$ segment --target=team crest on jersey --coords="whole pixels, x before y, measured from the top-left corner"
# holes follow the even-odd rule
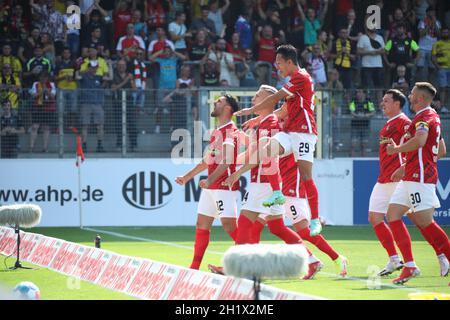
[[[380,145],[385,144],[391,143],[390,142],[390,138],[388,137],[381,137],[379,140]]]
[[[289,189],[290,194],[291,193],[295,193],[295,190],[291,189]]]
[[[305,130],[309,128],[305,125],[302,125],[301,128]]]
[[[263,129],[259,131],[261,137],[262,136],[267,136],[269,135],[269,131],[267,129]]]

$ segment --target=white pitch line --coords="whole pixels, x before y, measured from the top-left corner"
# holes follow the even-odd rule
[[[133,236],[115,232],[99,229],[85,227],[81,229],[84,230],[90,231],[107,234],[117,237],[122,238],[133,240],[141,241],[145,242],[156,243],[170,246],[188,250],[193,251],[193,247],[189,246],[172,243],[170,242],[155,240],[147,238]],[[210,253],[218,255],[223,255],[224,253],[223,252],[213,251],[208,250],[208,253]]]
[[[161,244],[188,250],[193,251],[193,248],[189,246],[181,245],[170,242],[162,241],[146,238],[133,236],[115,232],[99,229],[85,227],[81,229],[95,232],[107,234],[121,238],[146,242],[155,243]],[[430,291],[424,291],[414,287],[404,287],[398,286],[391,284],[385,284],[381,283],[380,286],[385,287],[420,293],[425,293]],[[350,277],[340,278],[336,276],[336,274],[320,271],[319,274],[332,278],[335,278],[343,280],[356,281],[366,283],[367,281],[366,279],[355,277]],[[207,253],[218,255],[223,255],[223,252],[208,250]],[[376,289],[372,289],[375,291]]]

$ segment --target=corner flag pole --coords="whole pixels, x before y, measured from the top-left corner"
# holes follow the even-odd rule
[[[78,169],[78,196],[79,218],[79,223],[81,230],[83,227],[83,221],[82,202],[82,193],[81,172],[81,165],[84,160],[85,159],[84,154],[82,147],[81,138],[76,128],[72,128],[72,130],[76,135],[76,165]]]

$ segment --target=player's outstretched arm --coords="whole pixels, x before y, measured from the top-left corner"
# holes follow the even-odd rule
[[[287,105],[288,104],[284,103],[281,108],[278,109],[274,111],[274,113],[277,117],[277,118],[281,120],[286,119],[288,115]]]
[[[438,159],[439,159],[445,156],[446,154],[446,145],[444,139],[441,137],[439,144],[438,155],[437,154]]]
[[[396,153],[400,153],[411,152],[416,150],[424,146],[427,140],[428,136],[428,130],[418,130],[413,138],[412,138],[405,143],[400,145],[397,145],[392,141],[388,144],[386,149],[388,154],[391,155]]]
[[[197,175],[208,168],[208,167],[207,163],[203,160],[198,164],[191,170],[184,175],[182,176],[176,177],[175,181],[176,181],[177,184],[182,185],[186,184],[188,182]]]
[[[209,175],[207,179],[203,180],[200,181],[199,186],[202,188],[207,188],[213,183],[229,168],[230,164],[232,164],[234,160],[233,156],[234,154],[234,145],[226,143],[224,143],[223,146],[223,151],[224,157],[223,157],[221,162],[213,172],[211,175]]]
[[[269,107],[273,108],[279,101],[287,97],[288,93],[287,92],[283,90],[279,90],[278,92],[267,97],[261,102],[258,104],[250,108],[245,108],[241,110],[236,112],[235,115],[238,116],[249,115],[263,109],[265,109]]]

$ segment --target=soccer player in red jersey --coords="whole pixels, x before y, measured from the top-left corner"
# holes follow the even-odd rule
[[[436,89],[429,83],[423,82],[417,82],[411,92],[410,97],[411,107],[416,114],[408,130],[408,141],[398,145],[392,140],[386,147],[387,154],[392,155],[405,152],[406,157],[403,180],[399,182],[391,198],[387,213],[387,217],[394,239],[402,254],[405,263],[401,275],[392,281],[396,284],[402,284],[421,273],[415,263],[412,252],[410,235],[402,219],[403,215],[411,209],[415,218],[415,223],[423,230],[426,240],[433,246],[437,246],[450,260],[450,242],[447,235],[436,223],[433,219],[435,208],[441,207],[436,194],[436,185],[438,178],[437,159],[445,153],[445,145],[441,135],[441,129],[440,118],[436,112],[430,105],[436,93]]]
[[[285,210],[285,214],[290,220],[298,235],[303,239],[313,244],[319,249],[330,257],[335,263],[338,270],[338,274],[344,278],[347,274],[347,259],[336,252],[322,235],[310,236],[309,224],[310,212],[306,196],[306,191],[300,177],[299,172],[297,169],[294,156],[291,154],[280,159],[279,165],[282,182],[282,192],[286,198],[286,202],[284,206]],[[309,272],[303,279],[307,280],[313,278],[315,274],[321,270],[323,266],[322,262],[314,256],[310,256],[309,261]],[[252,243],[258,243],[265,223],[264,219],[259,218],[253,225],[252,232]]]
[[[290,77],[289,81],[281,90],[265,99],[260,103],[250,108],[243,109],[235,114],[238,115],[248,115],[254,113],[269,106],[273,108],[279,101],[286,98],[287,102],[284,106],[275,112],[279,119],[285,119],[284,132],[280,132],[272,138],[269,148],[270,152],[269,155],[286,155],[292,152],[294,154],[300,174],[304,182],[306,190],[308,202],[311,210],[311,219],[310,224],[311,236],[319,234],[322,228],[318,215],[318,190],[312,178],[312,170],[315,146],[317,141],[317,132],[314,114],[314,86],[312,78],[306,70],[299,67],[296,48],[291,45],[282,45],[277,48],[276,62],[276,66],[282,77]],[[274,191],[273,195],[267,200],[265,204],[277,204],[279,199],[283,197],[281,191]]]
[[[379,133],[379,151],[380,171],[379,176],[370,196],[368,219],[373,228],[378,239],[387,252],[390,260],[386,266],[378,275],[383,276],[388,275],[397,270],[400,270],[403,266],[398,255],[396,250],[393,236],[389,227],[385,222],[384,219],[388,209],[390,199],[397,185],[401,178],[399,169],[404,161],[402,154],[387,155],[386,147],[392,139],[397,145],[402,143],[412,121],[401,111],[406,101],[406,97],[398,90],[392,89],[386,92],[380,105],[384,114],[389,118]]]
[[[263,206],[263,200],[272,193],[271,183],[270,180],[275,179],[278,184],[280,183],[278,156],[274,157],[266,157],[263,152],[265,144],[269,143],[269,137],[281,130],[277,117],[273,113],[273,106],[268,105],[263,109],[257,111],[262,120],[261,121],[256,131],[256,141],[249,146],[246,152],[248,161],[237,171],[225,180],[224,184],[229,186],[234,184],[242,174],[251,169],[251,182],[248,191],[245,195],[238,221],[236,244],[247,244],[254,243],[252,236],[252,230],[254,223],[258,217],[267,221],[270,232],[288,244],[302,244],[303,242],[300,236],[284,224],[283,216],[285,211],[284,206],[275,204],[270,207]],[[277,92],[275,88],[266,85],[262,85],[252,100],[253,105],[260,102],[268,96]],[[309,274],[311,279],[321,268],[317,268],[319,262],[306,247],[309,255]],[[222,267],[211,265],[207,266],[213,273],[223,273]],[[296,170],[295,162],[293,159],[292,167]]]
[[[214,104],[214,109],[210,116],[218,119],[219,127],[212,132],[210,143],[209,152],[203,160],[191,170],[183,176],[177,177],[176,182],[182,186],[198,174],[207,169],[208,169],[208,178],[199,182],[199,186],[203,189],[200,198],[198,206],[198,216],[196,226],[196,234],[194,248],[194,256],[190,268],[195,269],[199,269],[202,260],[210,239],[210,230],[215,218],[219,218],[225,231],[229,234],[232,239],[236,241],[236,232],[237,198],[239,194],[239,183],[238,181],[229,187],[222,185],[226,178],[236,170],[236,163],[239,144],[239,131],[232,119],[233,113],[238,110],[238,103],[232,96],[225,94],[218,99]]]

